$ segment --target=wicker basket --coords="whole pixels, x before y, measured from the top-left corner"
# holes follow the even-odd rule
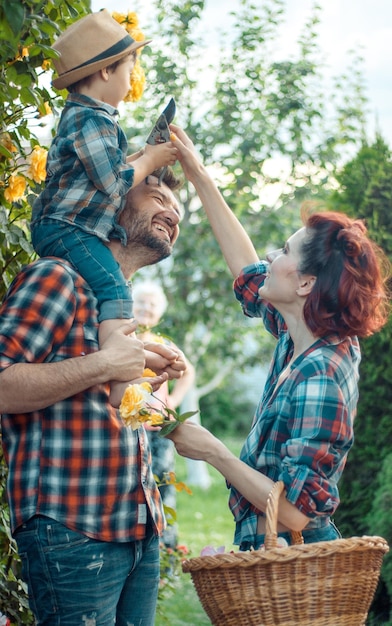
[[[277,513],[279,497],[284,488],[283,482],[277,482],[272,490],[267,504],[266,521],[265,550],[219,554],[184,560],[182,570],[191,574],[194,585],[204,609],[215,626],[359,626],[364,625],[379,577],[383,556],[389,549],[387,542],[381,537],[356,537],[303,545],[302,533],[291,533],[295,544],[285,548],[277,547]]]

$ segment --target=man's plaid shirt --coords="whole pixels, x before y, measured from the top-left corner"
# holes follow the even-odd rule
[[[133,431],[124,426],[117,412],[108,402],[108,385],[98,385],[45,409],[28,413],[2,415],[2,442],[9,469],[7,485],[13,531],[36,513],[56,519],[70,528],[100,540],[122,542],[144,538],[147,519],[152,517],[155,533],[163,531],[164,519],[160,496],[151,471],[151,455],[144,430]],[[50,363],[89,354],[98,350],[96,304],[94,294],[83,280],[65,261],[47,257],[27,266],[14,281],[0,310],[0,371],[16,363]]]
[[[293,352],[293,344],[282,316],[270,305],[259,298],[258,290],[264,281],[268,265],[265,261],[246,267],[234,283],[235,294],[248,317],[262,317],[266,329],[277,339],[277,343],[261,400],[257,408],[252,427],[241,453],[241,460],[276,481],[281,479],[285,484],[288,500],[311,519],[307,528],[315,528],[325,523],[325,519],[333,514],[339,502],[337,483],[344,468],[348,452],[353,442],[353,426],[358,397],[358,368],[360,360],[359,344],[357,338],[339,339],[336,335],[320,338],[292,363],[289,374],[282,384],[276,387],[279,376],[290,360]],[[256,534],[257,516],[263,514],[254,507],[238,492],[232,487],[230,498],[230,506],[236,522],[235,543],[252,539]]]

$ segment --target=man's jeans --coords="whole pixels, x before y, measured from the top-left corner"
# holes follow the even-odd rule
[[[159,537],[152,534],[144,540],[124,543],[113,543],[94,540],[71,530],[56,521],[44,516],[35,516],[16,531],[15,536],[23,567],[22,575],[28,586],[30,606],[36,618],[38,626],[124,626],[154,626],[156,603],[160,576],[159,553]]]

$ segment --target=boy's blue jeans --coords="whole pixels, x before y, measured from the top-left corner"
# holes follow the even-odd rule
[[[160,577],[159,538],[151,532],[146,539],[124,543],[115,543],[93,540],[82,534],[71,530],[48,517],[34,516],[14,533],[22,563],[22,575],[28,586],[29,603],[39,626],[140,626],[154,626],[157,596]]]
[[[122,273],[120,268],[111,251],[100,238],[79,228],[56,220],[46,219],[35,225],[32,231],[32,242],[37,253],[41,256],[54,256],[62,258],[71,263],[91,287],[98,301],[99,322],[108,319],[130,319],[132,315],[132,298],[130,288]]]

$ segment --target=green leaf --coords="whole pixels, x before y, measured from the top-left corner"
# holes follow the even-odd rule
[[[17,36],[22,29],[25,18],[25,9],[23,4],[18,0],[6,0],[3,7],[4,13],[7,20],[13,32]]]
[[[164,425],[159,432],[159,436],[164,437],[172,432],[179,424],[179,422],[174,422],[174,421]]]
[[[14,155],[13,154],[13,153],[8,150],[4,145],[0,143],[0,153],[8,159],[12,159]]]
[[[163,502],[163,507],[165,515],[166,521],[170,524],[174,524],[177,520],[177,514],[175,509],[167,505]]]
[[[177,420],[181,422],[183,422],[188,419],[194,415],[198,413],[197,409],[196,411],[190,411],[177,415]]]

